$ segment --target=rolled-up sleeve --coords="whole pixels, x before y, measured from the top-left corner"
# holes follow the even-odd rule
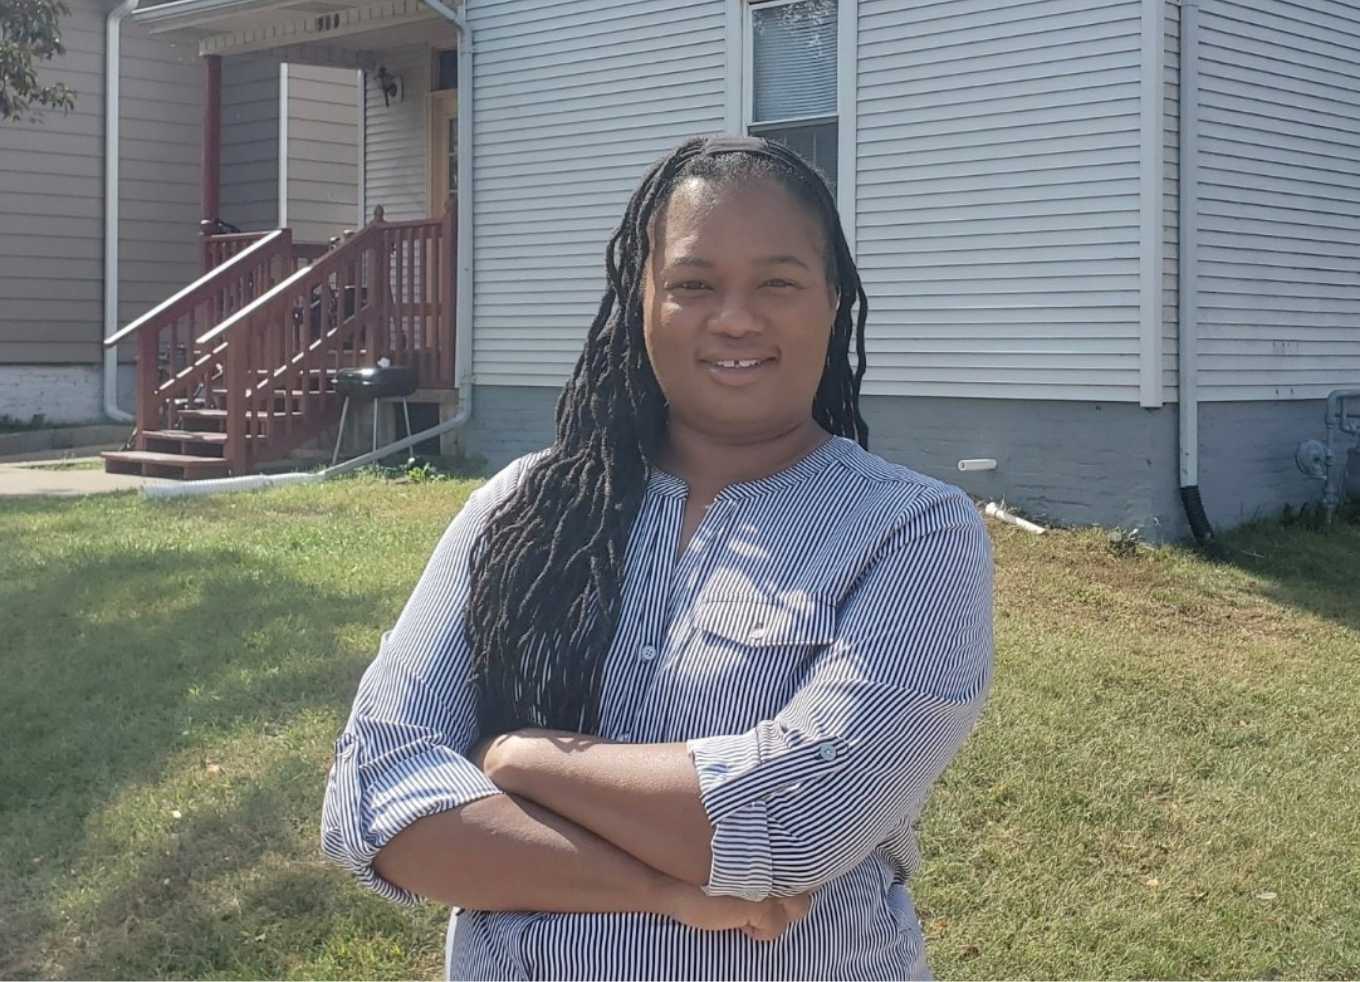
[[[980,713],[991,676],[993,658],[991,550],[987,534],[973,504],[960,493],[938,491],[909,518],[882,550],[841,607],[834,641],[820,654],[805,683],[773,719],[765,720],[743,733],[690,740],[687,747],[699,777],[703,805],[714,828],[709,893],[759,899],[808,892],[853,869],[888,837],[916,819],[932,785],[966,738]]]
[[[468,595],[468,557],[488,514],[513,484],[512,476],[503,473],[474,494],[443,536],[396,625],[383,638],[380,651],[363,676],[347,726],[337,742],[322,815],[322,847],[327,856],[383,896],[408,904],[420,899],[377,876],[371,863],[379,850],[399,832],[419,818],[502,792],[466,756],[478,732],[476,688],[472,681],[472,663],[464,636],[462,612]]]

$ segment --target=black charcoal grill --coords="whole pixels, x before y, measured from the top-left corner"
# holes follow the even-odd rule
[[[334,380],[335,392],[344,398],[338,434],[332,460],[332,467],[337,463],[351,400],[367,400],[373,402],[372,451],[378,450],[379,413],[381,401],[401,399],[408,436],[411,432],[408,398],[418,389],[418,376],[413,369],[396,366],[376,366],[365,368],[350,368],[338,370]]]

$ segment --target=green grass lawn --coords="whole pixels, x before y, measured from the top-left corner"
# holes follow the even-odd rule
[[[316,829],[327,764],[359,675],[473,482],[386,483],[366,477],[316,487],[161,504],[121,495],[72,501],[0,501],[0,722],[0,978],[355,978],[440,977],[445,916],[436,908],[408,911],[367,896],[319,857]],[[932,797],[922,828],[925,863],[915,889],[939,977],[1357,978],[1360,960],[1360,526],[1340,526],[1326,534],[1264,527],[1228,538],[1228,563],[1214,566],[1175,548],[1115,557],[1097,532],[1042,536],[997,528],[999,655],[994,693],[979,730]]]

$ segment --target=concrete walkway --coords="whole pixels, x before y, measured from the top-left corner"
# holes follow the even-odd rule
[[[66,456],[32,455],[50,457],[45,460],[19,457],[0,458],[0,498],[22,496],[71,497],[138,489],[147,485],[173,483],[165,479],[105,473],[102,468],[88,469],[80,465],[100,463],[98,456],[70,456],[68,450]]]

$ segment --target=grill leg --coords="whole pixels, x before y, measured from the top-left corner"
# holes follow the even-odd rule
[[[378,444],[380,413],[382,403],[380,399],[373,399],[373,406],[372,452],[378,450]]]
[[[334,448],[331,466],[335,466],[337,462],[345,431],[345,426],[350,399],[347,395],[342,405],[342,415],[340,420],[336,443]]]
[[[413,435],[409,413],[409,402],[404,396],[402,400],[407,432],[406,437]],[[414,446],[408,449],[408,458],[413,458],[415,450]]]

